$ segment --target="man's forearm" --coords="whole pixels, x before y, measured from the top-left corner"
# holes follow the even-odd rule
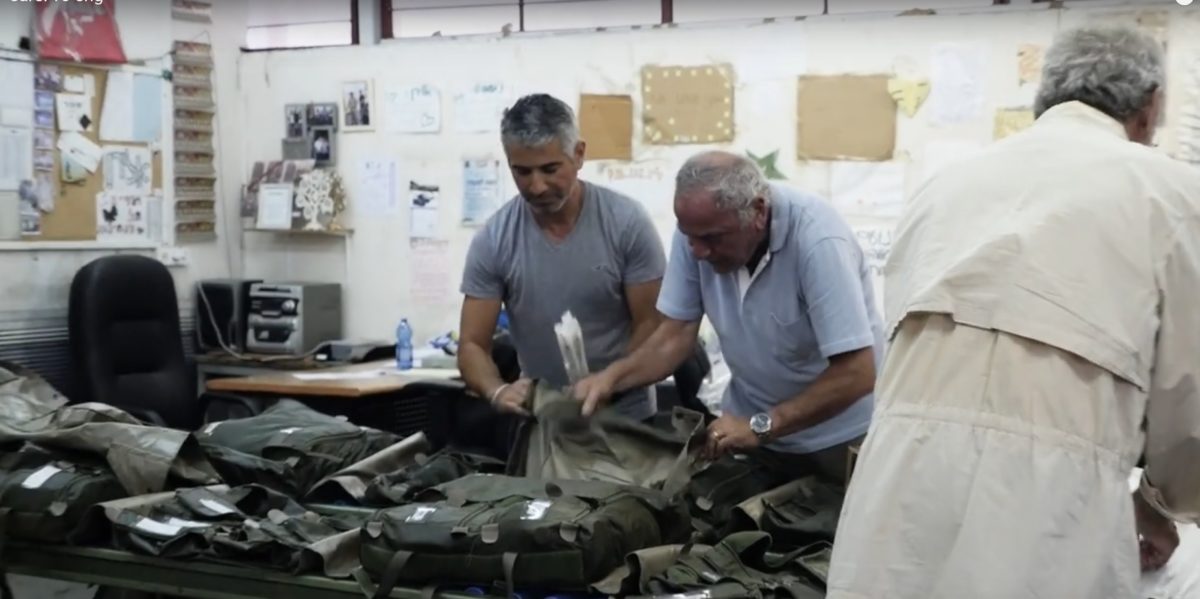
[[[695,337],[668,330],[666,326],[660,325],[632,354],[614,363],[609,367],[614,381],[614,392],[618,393],[655,383],[671,375],[678,366],[687,356],[695,342]]]
[[[464,381],[469,388],[485,399],[490,399],[490,395],[504,383],[498,369],[489,352],[473,342],[460,345],[458,355],[458,366]]]
[[[771,412],[773,426],[772,437],[782,437],[819,424],[841,413],[861,398],[872,391],[874,383],[874,371],[872,367],[866,372],[850,364],[830,366],[801,394],[777,405]],[[869,354],[866,359],[874,359]]]

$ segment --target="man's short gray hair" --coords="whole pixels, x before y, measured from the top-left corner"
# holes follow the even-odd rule
[[[1162,45],[1148,34],[1126,27],[1096,27],[1071,30],[1060,35],[1046,54],[1041,83],[1034,106],[1036,116],[1057,105],[1078,100],[1124,123],[1147,106],[1156,90],[1161,89],[1166,84]]]
[[[522,97],[511,107],[504,112],[501,125],[502,142],[507,146],[514,146],[526,148],[539,148],[557,139],[565,153],[572,153],[580,137],[572,109],[565,103],[547,94],[533,94]]]
[[[758,197],[770,202],[770,189],[768,180],[755,162],[743,156],[722,152],[705,152],[689,158],[676,174],[675,197],[700,191],[710,194],[719,210],[735,210],[743,223],[748,222],[752,214],[753,201]]]

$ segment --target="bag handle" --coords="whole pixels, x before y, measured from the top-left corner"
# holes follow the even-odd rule
[[[400,574],[404,567],[414,554],[409,551],[396,551],[389,560],[385,568],[378,587],[374,587],[369,576],[361,566],[353,571],[353,575],[367,599],[384,599],[389,597],[399,580]]]
[[[514,552],[510,552],[502,554],[502,564],[504,572],[506,591],[508,599],[515,599],[516,595],[515,582],[515,566],[518,558],[518,554]]]

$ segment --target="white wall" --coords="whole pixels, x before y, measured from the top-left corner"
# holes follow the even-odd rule
[[[224,107],[240,111],[236,88],[238,49],[244,37],[246,14],[245,2],[238,0],[216,0],[213,25],[174,22],[171,17],[171,2],[162,0],[120,0],[115,13],[126,56],[131,62],[160,59],[170,52],[174,38],[214,42],[217,79],[215,84],[218,97],[218,173],[221,184],[217,215],[223,216],[225,206],[231,205],[228,194],[240,184],[240,176],[225,177],[229,165],[240,163],[241,150],[235,146],[231,152],[223,152],[232,144],[240,143],[245,136],[230,124],[239,121],[225,118]],[[47,319],[56,321],[65,315],[71,278],[78,269],[91,260],[111,252],[76,250],[22,250],[0,249],[0,273],[4,274],[4,284],[0,286],[0,321],[7,326],[20,326],[22,322]],[[236,228],[223,230],[218,226],[219,240],[185,245],[190,259],[190,265],[172,269],[184,310],[191,302],[192,282],[200,278],[228,276],[242,267],[237,247],[240,236]],[[0,48],[17,49],[20,36],[28,35],[34,10],[32,2],[0,2]],[[129,250],[129,252],[154,256],[153,250]]]
[[[928,123],[926,108],[915,119],[899,118],[896,159],[906,165],[906,187],[910,190],[919,182],[926,143],[936,140],[991,140],[993,109],[1029,102],[1030,93],[1018,90],[1015,50],[1020,43],[1048,44],[1061,27],[1100,18],[1136,23],[1139,13],[1104,8],[1102,2],[1079,3],[1066,10],[1014,7],[973,14],[892,17],[832,16],[780,23],[744,23],[645,30],[396,40],[379,46],[248,54],[242,56],[240,84],[247,132],[245,169],[251,160],[277,157],[283,132],[282,109],[286,103],[337,100],[339,81],[372,77],[377,101],[390,86],[428,83],[441,89],[443,121],[440,135],[398,135],[386,133],[387,116],[376,110],[383,124],[373,133],[340,133],[338,138],[339,170],[346,179],[351,202],[359,189],[354,179],[356,165],[365,158],[394,157],[400,161],[402,183],[412,178],[442,186],[441,229],[450,244],[449,276],[455,292],[467,245],[475,230],[460,226],[461,157],[486,155],[504,158],[496,134],[465,135],[453,132],[452,96],[476,81],[504,80],[513,96],[536,91],[552,93],[577,105],[579,93],[628,93],[638,101],[637,70],[644,64],[701,64],[732,61],[738,72],[735,143],[717,147],[761,153],[779,149],[779,166],[791,183],[825,195],[829,189],[828,163],[800,163],[795,156],[795,74],[892,73],[927,74],[931,47],[940,42],[980,43],[987,50],[985,117],[967,124],[938,128]],[[339,281],[344,284],[347,335],[387,337],[402,314],[416,321],[419,340],[456,327],[460,296],[451,292],[441,304],[415,307],[409,299],[408,218],[355,218],[352,205],[348,224],[356,230],[348,239],[315,240],[247,233],[245,263],[248,275]],[[1155,2],[1170,11],[1171,74],[1180,74],[1185,58],[1195,56],[1200,33],[1200,10],[1178,9],[1169,2]],[[635,158],[666,165],[668,179],[682,160],[705,146],[661,147],[640,144],[640,127],[635,128]],[[644,197],[664,235],[674,228],[666,194]],[[604,165],[590,162],[584,173],[595,181]],[[1172,100],[1171,125],[1183,97],[1177,93]],[[767,60],[781,61],[782,67],[762,67]],[[855,225],[890,223],[857,219]],[[1164,147],[1174,147],[1168,128]]]

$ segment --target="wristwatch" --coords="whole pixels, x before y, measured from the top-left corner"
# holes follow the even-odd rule
[[[761,412],[752,416],[750,420],[750,426],[751,430],[757,437],[761,445],[767,443],[770,439],[770,435],[773,423],[770,414],[766,412]]]

